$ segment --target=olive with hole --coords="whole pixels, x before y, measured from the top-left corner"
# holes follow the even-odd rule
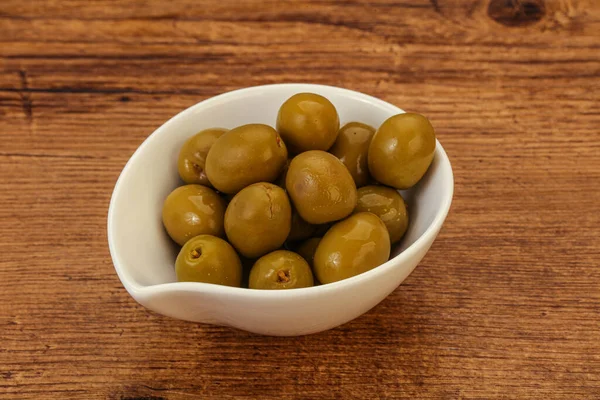
[[[208,234],[216,236],[224,236],[224,224],[225,202],[215,191],[205,186],[195,184],[191,184],[176,188],[169,194],[164,203],[162,213],[162,220],[167,232],[172,239],[180,245],[184,245],[188,240],[195,236],[203,234]]]
[[[409,219],[406,206],[404,200],[399,192],[391,188],[383,186],[366,186],[358,189],[358,201],[354,212],[369,212],[373,213],[379,217],[387,227],[390,238],[392,244],[399,241],[405,233],[408,227]]]
[[[427,118],[419,114],[413,113],[406,113],[393,116],[384,121],[373,137],[369,146],[368,159],[369,173],[380,183],[399,189],[407,189],[415,185],[425,174],[433,160],[436,144],[436,138],[433,126]]]
[[[317,247],[314,257],[314,271],[317,278],[323,284],[335,282],[355,276],[379,266],[389,259],[390,251],[390,241],[388,232],[386,227],[379,217],[372,213],[366,212],[359,212],[332,226],[322,239]]]
[[[312,224],[321,224],[342,219],[350,214],[356,206],[356,187],[353,179],[348,170],[340,160],[331,154],[323,151],[315,150],[302,153],[293,158],[290,164],[286,178],[286,185],[287,191],[301,218]]]
[[[276,128],[288,146],[291,153],[297,154],[309,150],[328,150],[336,140],[339,128],[339,117],[335,106],[325,97],[312,93],[298,93],[286,100],[280,108],[277,117]]]
[[[222,239],[211,235],[199,235],[188,241],[181,249],[175,263],[175,268],[178,281],[183,282],[199,282],[216,284],[230,286],[240,287],[242,278],[242,264],[237,254],[231,245]]]
[[[179,175],[184,182],[188,184],[200,184],[206,186],[211,186],[205,171],[205,163],[208,152],[216,140],[228,130],[221,128],[210,128],[202,131],[191,137],[185,142],[180,151],[178,158],[178,171]]]
[[[265,255],[258,259],[250,271],[249,284],[249,289],[289,289],[309,287],[314,285],[314,281],[312,272],[306,260],[299,255],[293,252],[285,250],[278,250]]]
[[[262,182],[248,186],[236,194],[227,207],[224,220],[226,234],[229,241],[245,258],[256,258],[281,247],[289,234],[291,225],[291,205],[287,195],[283,189],[271,183]]]
[[[248,124],[230,130],[217,139],[210,149],[206,159],[206,175],[213,186],[221,192],[231,194],[236,193],[245,187],[257,182],[274,182],[281,173],[287,160],[287,147],[275,129],[267,125],[261,124]]]
[[[314,267],[314,256],[319,243],[321,240],[320,236],[319,238],[315,237],[316,238],[310,238],[306,240],[296,247],[296,252],[308,262],[311,267]]]
[[[369,146],[372,138],[375,132],[374,128],[368,125],[357,122],[351,122],[344,125],[340,130],[336,140],[329,152],[339,158],[347,168],[355,181],[357,187],[366,186],[369,180],[368,162],[367,161]]]

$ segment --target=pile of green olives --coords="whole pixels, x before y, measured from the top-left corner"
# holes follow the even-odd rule
[[[185,184],[172,191],[163,202],[162,219],[167,234],[181,247],[174,269],[179,281],[201,282],[254,289],[294,289],[335,282],[363,273],[384,263],[389,259],[392,244],[401,240],[409,226],[409,215],[406,204],[399,190],[409,189],[419,182],[432,163],[436,144],[434,128],[426,117],[415,113],[403,113],[388,118],[377,129],[360,122],[349,122],[342,126],[335,106],[325,97],[312,93],[298,93],[286,100],[279,109],[275,128],[264,124],[248,124],[229,130],[217,127],[203,130],[188,139],[181,148],[177,162],[179,176]]]

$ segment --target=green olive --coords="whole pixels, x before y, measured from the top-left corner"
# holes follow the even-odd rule
[[[342,219],[350,214],[356,205],[356,187],[352,177],[342,162],[333,155],[323,151],[314,150],[302,153],[294,158],[290,164],[286,179],[286,185],[287,191],[301,217],[310,224],[321,224]]]
[[[314,267],[314,257],[317,247],[321,240],[322,239],[316,237],[308,239],[303,242],[297,247],[296,252],[306,260],[311,267]]]
[[[339,117],[334,105],[326,97],[311,93],[300,93],[294,95],[284,102],[278,113],[276,126],[278,131],[288,146],[291,152],[295,154],[310,150],[328,150],[336,140],[339,127]]]
[[[407,189],[413,186],[423,177],[433,160],[436,144],[436,139],[434,130],[428,119],[420,114],[409,113],[395,115],[389,118],[380,126],[371,141],[368,154],[368,162],[370,174],[379,182],[398,189]]]
[[[184,245],[186,241],[197,235],[206,234],[217,236],[224,236],[224,224],[225,202],[215,191],[207,187],[194,184],[182,186],[177,188],[169,194],[164,203],[162,213],[162,220],[167,232],[172,239],[180,245]]]
[[[206,186],[211,186],[205,172],[205,164],[207,153],[214,143],[221,135],[228,130],[220,128],[212,128],[201,131],[187,140],[181,148],[178,159],[178,171],[181,178],[186,184],[200,184]]]
[[[240,259],[231,245],[224,240],[214,236],[208,235],[199,235],[188,241],[182,248],[176,260],[175,268],[178,281],[183,282],[189,281],[194,282],[200,282],[231,286],[240,287],[242,276],[242,265]]]
[[[404,200],[398,191],[384,186],[366,186],[358,189],[358,201],[354,212],[370,212],[378,216],[387,227],[390,237],[391,243],[398,242],[404,235],[408,227],[409,218]]]
[[[229,204],[225,213],[225,231],[230,242],[244,257],[251,258],[259,257],[282,246],[290,231],[291,221],[291,206],[287,195],[283,189],[271,183],[262,182],[248,186],[236,194]]]
[[[305,259],[293,252],[285,250],[278,250],[265,255],[256,261],[250,272],[249,283],[249,288],[254,289],[290,289],[308,287],[313,286],[314,281],[311,269]]]
[[[390,251],[390,244],[389,235],[385,225],[374,213],[362,212],[353,215],[331,227],[319,243],[314,258],[314,270],[318,280],[324,284],[342,280],[360,274],[381,265],[389,259]]]
[[[374,128],[368,125],[357,122],[351,122],[344,125],[340,130],[335,143],[329,152],[339,158],[344,164],[352,175],[357,187],[365,186],[369,180],[369,176],[367,159],[369,146],[372,138],[375,132]]]
[[[262,124],[250,124],[235,128],[225,133],[215,141],[208,153],[206,160],[206,175],[213,186],[222,193],[236,193],[245,187],[257,182],[272,182],[279,176],[283,169],[287,159],[287,150],[285,144],[279,135],[272,127]]]

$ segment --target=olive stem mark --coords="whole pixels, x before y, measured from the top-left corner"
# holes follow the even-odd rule
[[[196,259],[200,257],[202,253],[201,249],[193,249],[191,252],[191,254],[192,258]]]
[[[290,271],[284,271],[280,270],[277,274],[278,278],[278,282],[286,283],[290,281],[289,272]]]

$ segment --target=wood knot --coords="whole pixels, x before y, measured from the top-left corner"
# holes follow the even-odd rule
[[[545,14],[545,6],[543,0],[491,0],[488,7],[488,15],[494,20],[502,25],[514,27],[519,26],[526,26],[537,22],[542,19]]]

